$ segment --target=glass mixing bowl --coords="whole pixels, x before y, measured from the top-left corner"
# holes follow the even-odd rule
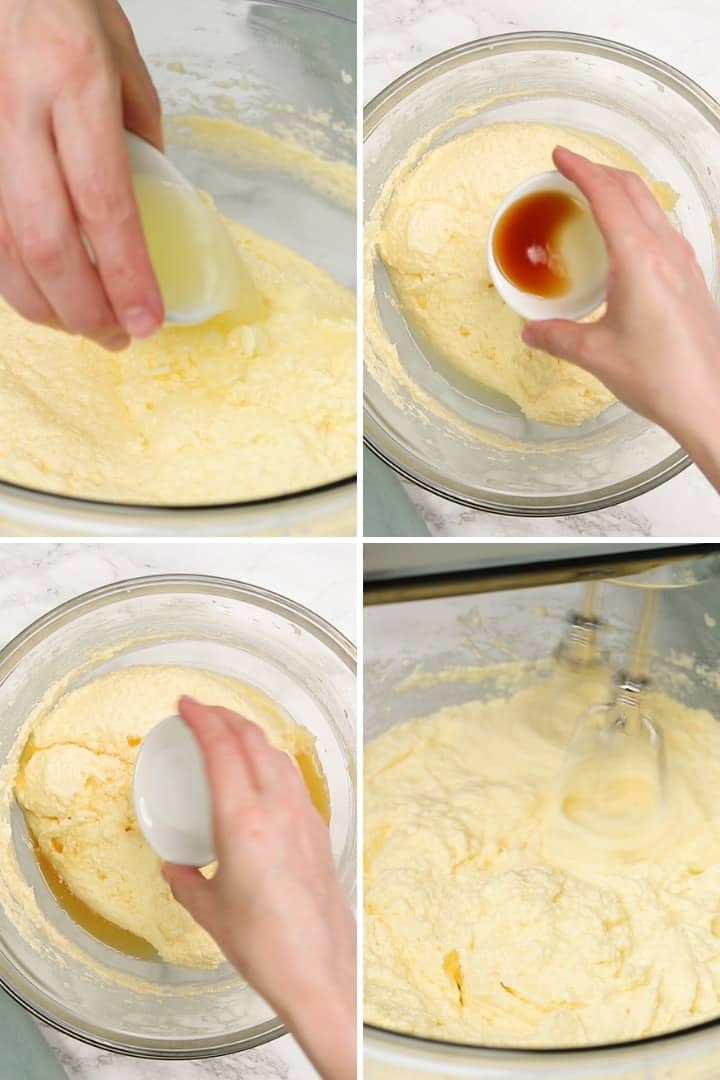
[[[0,761],[7,756],[26,717],[48,689],[71,674],[69,690],[98,675],[137,663],[189,665],[234,676],[261,689],[315,736],[318,758],[329,787],[331,807],[330,832],[339,875],[347,894],[353,896],[355,880],[355,656],[352,644],[320,617],[289,600],[259,588],[220,578],[181,575],[144,578],[106,586],[58,607],[26,629],[0,652]],[[264,1001],[225,965],[214,972],[200,972],[134,958],[106,946],[75,924],[57,903],[45,883],[28,844],[24,816],[15,805],[11,820],[14,849],[23,877],[31,885],[46,921],[96,966],[88,966],[40,931],[40,951],[20,933],[11,913],[0,904],[0,984],[27,1010],[65,1033],[102,1048],[134,1056],[172,1059],[209,1057],[240,1051],[284,1035],[284,1028]],[[112,977],[140,979],[147,989],[129,988]]]
[[[720,106],[691,80],[657,59],[610,41],[562,33],[518,33],[469,43],[429,59],[390,85],[368,105],[365,119],[365,205],[371,215],[393,172],[419,141],[423,151],[478,126],[502,121],[548,122],[601,135],[629,149],[654,177],[669,183],[679,195],[673,220],[692,244],[713,294],[720,300],[717,205],[720,202]],[[380,458],[414,483],[465,506],[528,517],[589,511],[624,502],[673,477],[689,464],[685,454],[668,434],[618,403],[576,429],[530,422],[509,399],[493,396],[454,377],[450,364],[432,364],[399,311],[385,266],[370,251],[368,336],[365,375],[365,440]],[[372,339],[379,335],[397,347],[401,379],[380,360]]]
[[[210,192],[222,212],[301,253],[350,288],[354,285],[356,262],[356,208],[320,188],[309,170],[304,176],[283,169],[281,163],[255,163],[237,155],[236,147],[215,147],[174,125],[172,118],[189,114],[237,120],[308,149],[315,157],[356,166],[356,22],[293,0],[207,0],[201,3],[172,0],[122,0],[159,91],[168,123],[167,154],[192,182]],[[194,508],[134,507],[60,497],[0,482],[0,526],[4,535],[354,535],[355,528],[356,479],[351,474],[328,485],[252,502]]]
[[[550,656],[567,631],[567,613],[581,609],[585,586],[577,583],[375,606],[365,608],[364,738],[371,739],[393,726],[448,706],[513,692],[501,672],[480,681],[476,668],[503,664],[512,659],[542,660]],[[477,1045],[462,1045],[403,1035],[366,1024],[364,1035],[364,1074],[367,1080],[415,1080],[419,1077],[502,1080],[715,1080],[720,1073],[720,1018],[683,1030],[625,1044],[561,1050],[496,1049]],[[720,636],[708,628],[705,615],[720,608],[720,575],[704,582],[704,588],[670,589],[659,592],[652,676],[657,685],[688,705],[718,712],[717,670],[720,664]],[[606,624],[600,642],[613,667],[620,666],[637,624],[644,590],[621,588],[619,581],[601,585],[599,611]],[[694,671],[687,666],[687,654],[696,660]]]

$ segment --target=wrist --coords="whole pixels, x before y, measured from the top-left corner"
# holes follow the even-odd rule
[[[670,431],[714,486],[720,491],[720,397],[717,403],[710,397],[702,409],[688,414],[687,419],[683,417],[682,429]]]
[[[301,969],[284,965],[283,978],[275,982],[270,1003],[287,1020],[307,1021],[314,1016],[324,1017],[320,1023],[341,1021],[344,1014],[355,1019],[356,993],[356,961],[354,948],[336,949],[326,963],[307,965]]]

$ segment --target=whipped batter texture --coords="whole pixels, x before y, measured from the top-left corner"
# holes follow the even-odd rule
[[[474,381],[511,398],[531,420],[571,427],[600,414],[615,398],[597,379],[576,366],[526,346],[520,338],[524,320],[501,300],[491,281],[487,263],[487,241],[490,224],[499,205],[512,189],[534,175],[554,168],[551,152],[559,143],[599,163],[630,169],[643,175],[639,163],[618,145],[591,135],[546,124],[510,122],[484,125],[428,150],[413,167],[399,168],[390,182],[392,191],[375,240],[379,254],[389,271],[401,310],[433,354]],[[673,206],[674,196],[667,185],[655,184],[655,192],[667,210]],[[375,343],[380,353],[384,343]],[[369,298],[374,291],[366,285]]]
[[[136,821],[132,799],[132,777],[135,758],[143,738],[157,722],[177,712],[178,697],[186,693],[202,701],[234,709],[262,726],[274,744],[293,753],[312,752],[313,740],[306,730],[293,724],[261,692],[225,676],[174,666],[137,666],[99,677],[61,697],[55,706],[35,719],[15,784],[17,797],[40,852],[73,895],[105,920],[149,943],[164,961],[191,968],[212,968],[223,962],[222,954],[212,939],[174,899],[161,874],[161,862],[145,841]]]
[[[646,705],[664,733],[668,767],[668,804],[665,824],[635,848],[606,842],[559,814],[568,742],[582,711],[607,699],[607,685],[602,676],[577,675],[559,668],[508,697],[459,705],[394,727],[365,746],[365,1019],[382,1027],[438,1039],[500,1046],[559,1047],[630,1040],[698,1023],[720,1014],[720,726],[711,713],[685,707],[663,694],[651,694]]]

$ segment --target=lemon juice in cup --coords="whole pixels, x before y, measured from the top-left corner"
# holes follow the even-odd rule
[[[261,297],[219,214],[160,152],[140,138],[128,133],[127,140],[134,189],[150,258],[161,290],[168,322],[189,325],[199,324],[220,316],[224,328],[257,320],[263,314]]]

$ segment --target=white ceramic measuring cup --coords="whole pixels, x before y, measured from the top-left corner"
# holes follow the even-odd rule
[[[133,795],[136,817],[147,842],[163,860],[190,866],[204,866],[214,861],[211,794],[200,747],[191,731],[179,716],[172,716],[158,723],[143,740],[136,759],[133,781]]]
[[[588,201],[576,186],[555,169],[535,176],[512,190],[500,204],[491,223],[488,236],[487,255],[489,272],[492,282],[501,298],[515,311],[528,320],[559,318],[579,319],[590,314],[602,304],[606,296],[607,259],[601,235],[594,224]],[[587,209],[595,232],[596,257],[590,261],[589,270],[565,295],[557,297],[544,297],[524,291],[513,284],[504,274],[498,265],[494,251],[494,242],[497,226],[508,210],[521,199],[541,192],[558,192],[569,195]]]
[[[150,177],[184,194],[181,202],[175,202],[175,227],[184,230],[188,238],[187,251],[195,253],[194,272],[197,278],[198,294],[185,300],[182,307],[168,296],[160,272],[158,278],[166,309],[165,316],[167,322],[188,325],[201,324],[232,309],[241,314],[252,315],[254,308],[259,302],[255,286],[220,216],[202,199],[188,179],[154,146],[130,132],[125,133],[131,171],[137,183],[137,178]],[[208,258],[209,251],[215,258]],[[150,242],[151,259],[153,253]]]
[[[151,175],[189,191],[194,190],[193,186],[180,170],[162,153],[155,146],[131,132],[126,131],[125,136],[131,170],[133,174]]]

